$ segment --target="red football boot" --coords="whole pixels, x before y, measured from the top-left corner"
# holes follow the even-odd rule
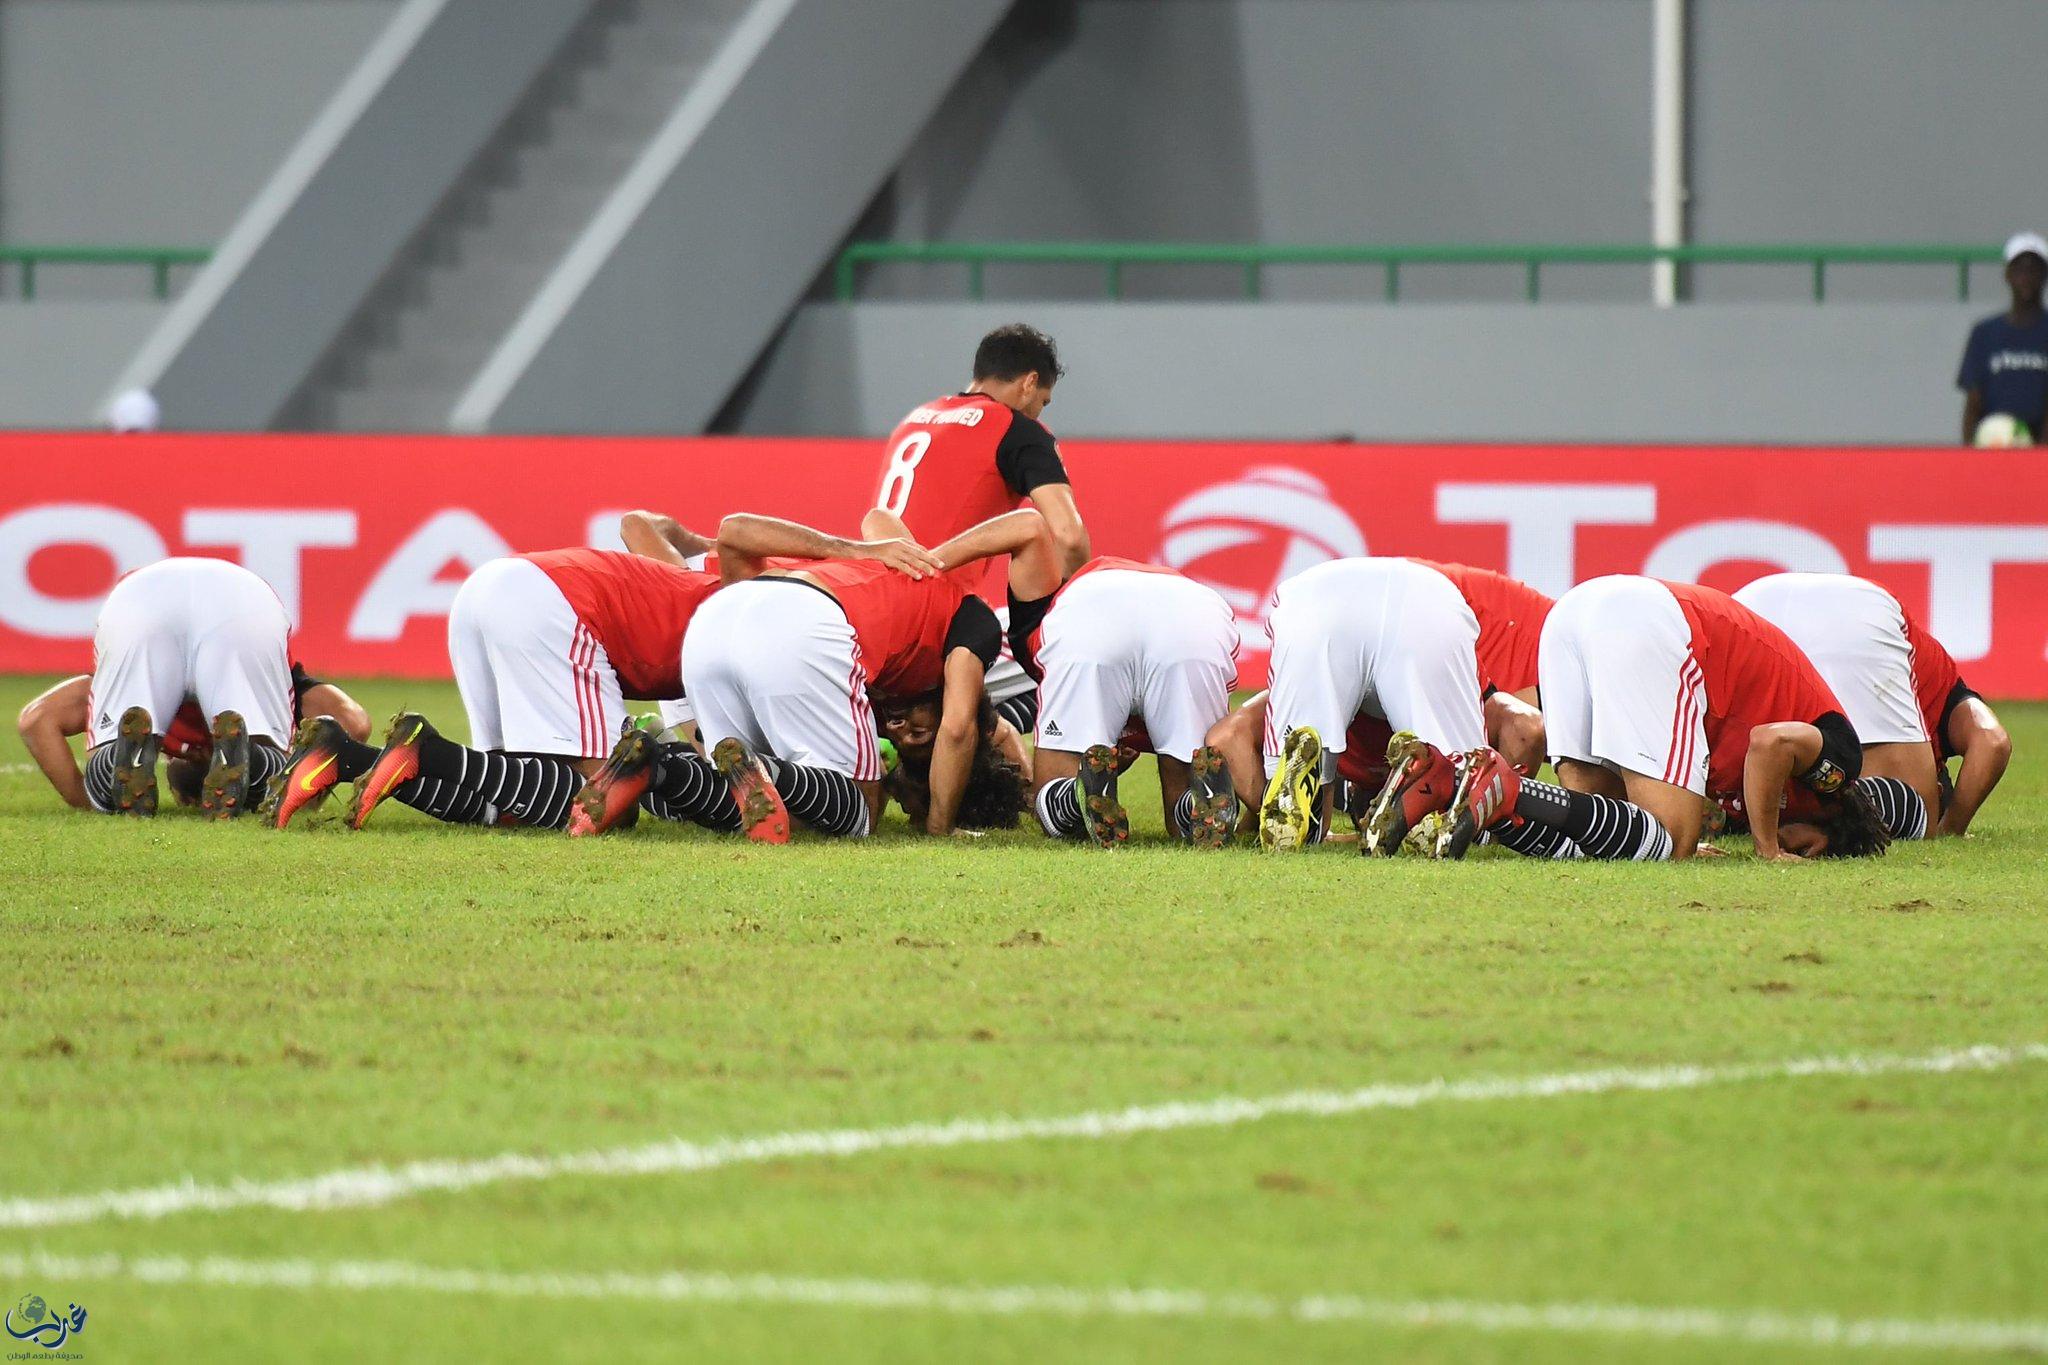
[[[1512,818],[1522,774],[1497,751],[1485,747],[1464,756],[1457,800],[1454,804],[1455,817],[1439,840],[1438,857],[1461,860],[1480,833]]]
[[[420,773],[419,745],[422,739],[435,733],[424,717],[416,713],[399,713],[393,720],[387,731],[384,745],[369,769],[355,784],[355,795],[346,821],[352,829],[361,829],[377,806],[403,784],[416,779]]]
[[[713,765],[730,786],[742,817],[743,830],[749,840],[776,845],[789,844],[791,837],[791,820],[785,804],[760,759],[740,739],[729,737],[718,742],[712,753]]]
[[[604,833],[637,812],[639,800],[651,784],[660,754],[658,740],[646,730],[634,727],[624,733],[600,769],[577,794],[570,812],[567,827],[570,837],[583,837]]]
[[[305,719],[299,726],[284,771],[271,784],[259,813],[271,827],[283,830],[300,811],[321,803],[343,778],[339,770],[342,751],[349,738],[339,722],[329,715]]]
[[[1360,850],[1368,856],[1392,857],[1399,851],[1405,837],[1428,815],[1451,809],[1460,775],[1448,756],[1410,732],[1403,731],[1392,736],[1387,748],[1388,778],[1360,826]]]

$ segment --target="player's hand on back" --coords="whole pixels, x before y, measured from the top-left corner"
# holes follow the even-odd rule
[[[890,539],[862,542],[860,557],[877,560],[902,573],[915,579],[937,576],[945,572],[945,567],[936,556],[917,543],[907,539]]]

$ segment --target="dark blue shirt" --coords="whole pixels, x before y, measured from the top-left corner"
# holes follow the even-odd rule
[[[2004,412],[2023,422],[2038,441],[2044,435],[2044,410],[2048,410],[2048,314],[2028,327],[2015,326],[2004,313],[1977,322],[1970,334],[1956,383],[1964,390],[1977,389],[1982,393],[1984,416]]]

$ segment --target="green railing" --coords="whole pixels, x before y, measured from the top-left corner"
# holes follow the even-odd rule
[[[168,299],[171,268],[181,265],[202,265],[210,259],[212,252],[205,248],[54,245],[0,246],[0,264],[12,264],[19,268],[20,298],[34,300],[38,267],[45,265],[122,266],[149,267],[155,298]]]
[[[2000,262],[1994,246],[1974,244],[1767,244],[1655,246],[1645,244],[1513,245],[1284,246],[1251,244],[1055,242],[955,243],[864,242],[846,246],[835,263],[835,294],[841,302],[853,300],[860,266],[893,263],[965,265],[969,298],[983,299],[985,267],[992,264],[1089,265],[1102,269],[1106,296],[1121,299],[1126,267],[1196,265],[1232,267],[1242,272],[1244,298],[1260,299],[1268,268],[1303,265],[1376,267],[1383,270],[1385,299],[1399,300],[1403,267],[1458,265],[1520,265],[1529,302],[1541,299],[1541,269],[1551,265],[1646,265],[1666,260],[1677,265],[1792,265],[1810,269],[1814,301],[1825,300],[1828,268],[1835,265],[1939,265],[1955,269],[1958,300],[1969,300],[1971,265]]]

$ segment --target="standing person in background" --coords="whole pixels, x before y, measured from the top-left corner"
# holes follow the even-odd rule
[[[2043,283],[2048,280],[2048,238],[2024,231],[2011,237],[2004,246],[2005,278],[2011,290],[2011,308],[1976,323],[1969,337],[1956,384],[1965,392],[1962,425],[1963,444],[2030,445],[2041,437],[2048,408],[2048,319],[2043,310]],[[2006,416],[2024,428],[2023,437],[2011,432],[1998,440],[1979,430],[1987,417]]]

